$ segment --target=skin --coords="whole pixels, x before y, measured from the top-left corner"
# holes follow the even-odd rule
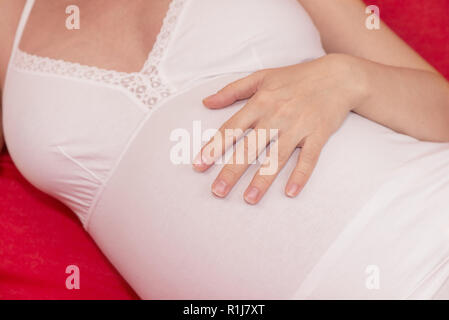
[[[336,1],[332,0],[301,0],[299,1],[310,14],[321,34],[324,48],[329,55],[311,62],[287,67],[263,70],[228,85],[218,92],[204,100],[205,106],[212,109],[224,108],[241,99],[249,99],[245,106],[224,124],[219,131],[203,148],[194,163],[194,168],[201,172],[207,170],[233,141],[226,143],[225,130],[257,130],[279,129],[279,136],[276,142],[278,149],[278,170],[271,174],[262,174],[259,170],[244,193],[244,199],[251,205],[260,201],[296,147],[301,147],[299,160],[288,181],[285,190],[287,196],[296,197],[304,187],[315,167],[322,149],[328,139],[341,125],[348,113],[352,111],[398,132],[406,134],[421,140],[441,142],[449,141],[449,86],[447,81],[431,66],[382,23],[380,30],[372,31],[365,28],[365,5],[359,0]],[[249,165],[234,161],[225,165],[212,185],[212,192],[219,197],[226,197]],[[267,141],[254,141],[245,138],[240,142],[242,150],[256,150],[260,153]],[[249,152],[245,163],[250,163],[255,156]]]
[[[365,26],[365,6],[360,0],[299,0],[310,14],[321,34],[324,47],[329,55],[311,62],[280,68],[263,70],[230,84],[214,95],[204,100],[206,107],[214,109],[223,108],[241,99],[249,99],[246,105],[222,126],[221,131],[228,129],[279,129],[279,137],[277,141],[279,161],[278,171],[270,175],[256,174],[244,195],[245,200],[251,204],[257,203],[267,191],[272,182],[295,148],[302,147],[299,161],[286,186],[286,194],[294,198],[304,187],[318,160],[321,149],[351,111],[400,132],[427,141],[449,141],[449,85],[441,75],[383,24],[380,30],[370,31]],[[37,0],[24,33],[20,46],[24,50],[38,55],[127,72],[139,71],[154,43],[170,0],[135,0],[131,2],[123,0]],[[0,0],[0,88],[3,88],[6,69],[17,25],[25,0]],[[229,164],[224,167],[212,186],[213,193],[220,197],[226,197],[248,166],[244,164]],[[219,143],[217,138],[206,144],[195,162],[197,171],[206,171],[215,160],[207,157],[211,148],[215,158],[226,148],[212,148]],[[65,28],[65,7],[72,4],[78,5],[83,14],[81,30],[70,31]],[[248,140],[244,138],[243,149],[253,150]],[[255,157],[263,148],[256,148],[256,154],[246,154],[246,160]],[[270,143],[263,140],[261,146]]]

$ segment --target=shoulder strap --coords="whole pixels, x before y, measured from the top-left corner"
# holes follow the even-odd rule
[[[31,11],[34,4],[35,0],[27,0],[22,13],[18,26],[15,36],[13,46],[12,55],[10,56],[13,56],[19,45],[20,41]]]

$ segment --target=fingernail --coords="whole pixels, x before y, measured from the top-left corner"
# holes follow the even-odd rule
[[[215,95],[214,93],[213,95],[211,95],[203,99],[204,104],[205,103],[212,99]]]
[[[213,164],[214,160],[209,154],[208,156],[208,152],[204,151],[201,156],[201,161],[203,165],[209,165]]]
[[[249,188],[245,195],[245,200],[250,204],[255,204],[257,201],[260,193],[259,189],[255,187],[250,187],[252,188]]]
[[[212,190],[212,191],[215,195],[219,197],[223,197],[226,195],[228,186],[226,182],[224,180],[220,179],[218,179],[218,181],[217,179],[213,185]]]
[[[206,168],[206,164],[204,162],[203,164],[201,153],[197,155],[193,161],[193,165],[194,169],[198,170],[202,170],[202,169]]]
[[[298,184],[294,183],[288,185],[286,194],[290,197],[294,197],[298,194],[300,190],[300,186]]]

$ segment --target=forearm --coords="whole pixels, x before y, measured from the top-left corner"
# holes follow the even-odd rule
[[[447,81],[430,65],[389,29],[386,25],[382,23],[380,30],[368,30],[364,23],[367,17],[365,10],[366,6],[361,0],[343,0],[339,1],[331,0],[298,0],[309,13],[320,31],[324,47],[328,53],[334,53],[349,57],[358,62],[352,64],[358,73],[350,72],[347,82],[351,85],[359,88],[360,84],[352,80],[366,82],[366,95],[353,110],[366,117],[399,132],[407,134],[422,140],[441,141],[449,141],[449,90]]]
[[[389,65],[432,71],[437,71],[419,55],[415,52],[384,23],[381,21],[380,30],[370,30],[365,26],[365,22],[368,16],[365,11],[366,5],[360,0],[298,0],[308,12],[311,16],[321,35],[322,43],[327,53],[336,53],[347,54],[373,61]]]
[[[369,61],[364,59],[354,58],[360,66],[359,72],[363,72],[366,90],[366,95],[359,105],[355,107],[353,111],[369,119],[379,123],[401,133],[409,135],[421,140],[432,141],[449,141],[449,84],[442,76],[435,72],[399,67],[395,67]]]

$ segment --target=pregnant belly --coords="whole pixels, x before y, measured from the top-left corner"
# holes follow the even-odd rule
[[[283,190],[289,174],[296,163],[299,150],[295,152],[262,201],[257,206],[248,206],[243,199],[243,192],[258,167],[251,167],[226,199],[217,199],[210,193],[210,185],[222,166],[218,164],[204,174],[194,172],[189,164],[176,163],[173,158],[173,149],[178,142],[171,141],[172,132],[185,132],[192,157],[198,125],[204,130],[218,127],[242,106],[243,102],[226,109],[211,111],[202,106],[201,99],[238,77],[234,75],[210,80],[169,100],[149,117],[136,133],[102,192],[87,228],[103,251],[142,298],[208,298],[248,298],[283,299],[292,297],[307,275],[351,220],[355,217],[364,205],[395,170],[411,159],[437,148],[434,144],[419,143],[408,137],[400,135],[351,113],[342,128],[328,141],[310,182],[298,198],[292,199],[285,197]]]

